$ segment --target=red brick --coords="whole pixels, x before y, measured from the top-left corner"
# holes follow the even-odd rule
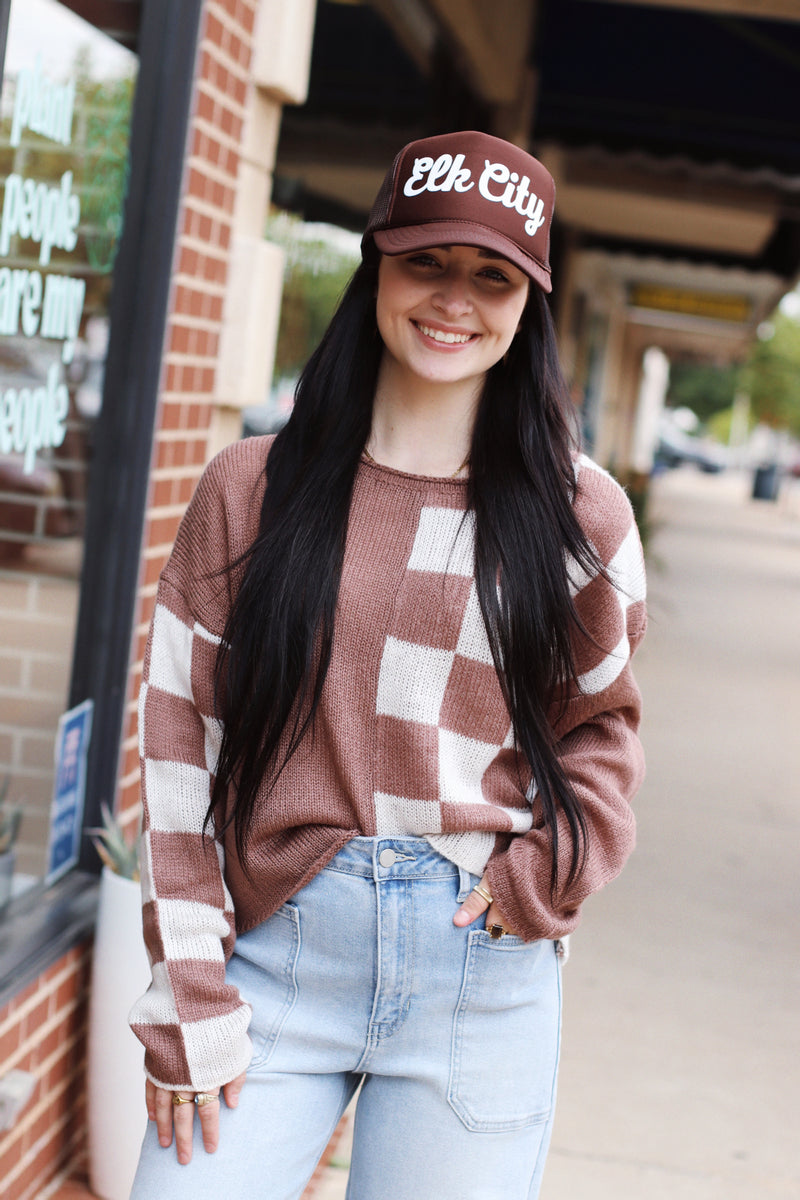
[[[159,479],[154,482],[151,499],[151,507],[155,508],[169,506],[173,502],[172,495],[172,485],[170,480],[166,479]]]
[[[43,997],[27,1015],[24,1023],[22,1036],[25,1041],[35,1034],[47,1021],[50,1004],[51,994],[49,990]]]
[[[139,759],[138,748],[132,747],[125,751],[122,761],[121,774],[126,777],[139,768]]]
[[[161,544],[172,543],[176,536],[179,523],[179,519],[176,515],[154,519],[151,526],[151,533],[154,543]]]
[[[225,27],[214,14],[208,13],[205,25],[204,38],[221,47],[226,33]]]
[[[21,1137],[14,1137],[13,1130],[2,1135],[2,1142],[0,1142],[0,1180],[5,1180],[21,1161],[22,1157],[22,1141]]]
[[[193,276],[198,274],[198,266],[200,257],[197,251],[183,247],[180,252],[178,269],[180,274]]]
[[[213,121],[215,105],[213,99],[205,93],[198,89],[197,96],[197,107],[196,111],[199,118],[210,122]]]
[[[236,119],[233,113],[227,108],[223,107],[220,113],[219,124],[222,130],[230,137],[236,138]]]
[[[157,443],[155,455],[155,469],[160,470],[168,468],[173,465],[173,444],[169,441],[161,441]],[[149,538],[147,538],[144,544],[149,545]]]
[[[213,66],[214,59],[206,49],[200,49],[199,60],[197,70],[197,76],[198,80],[206,80],[210,81],[210,76]]]
[[[173,325],[171,331],[169,346],[170,352],[182,354],[188,353],[189,343],[189,331],[185,326],[177,325]]]
[[[39,1043],[37,1047],[38,1063],[46,1062],[56,1050],[61,1040],[61,1030],[57,1027],[51,1030]]]
[[[77,973],[73,971],[70,975],[67,976],[59,986],[57,990],[55,1003],[56,1007],[55,1011],[60,1013],[67,1010],[69,1006],[74,1005],[77,999],[78,991],[78,982]]]
[[[187,477],[179,481],[178,503],[188,503],[194,492],[196,485],[196,479]]]

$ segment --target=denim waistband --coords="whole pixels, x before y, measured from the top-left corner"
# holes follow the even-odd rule
[[[471,886],[469,873],[437,852],[425,838],[405,836],[385,837],[359,837],[350,840],[327,865],[326,870],[382,881],[397,879],[443,879],[460,876],[462,886]]]

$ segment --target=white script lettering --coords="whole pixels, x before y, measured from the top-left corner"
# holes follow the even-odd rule
[[[506,165],[485,160],[484,169],[480,177],[478,184],[480,194],[490,201],[502,203],[506,208],[513,208],[528,219],[525,224],[526,232],[532,237],[545,221],[543,213],[544,201],[529,191],[530,179],[524,175],[521,180],[516,172],[512,173]],[[507,185],[500,193],[491,192],[490,186],[492,182]]]
[[[66,420],[69,404],[67,384],[58,384],[59,366],[54,364],[49,367],[46,386],[37,388],[8,389],[0,395],[0,453],[6,455],[15,452],[23,455],[23,470],[27,475],[33,472],[37,449],[61,446],[66,436]]]
[[[49,265],[52,248],[56,247],[71,252],[77,244],[80,213],[80,198],[72,192],[73,173],[67,170],[62,176],[59,187],[50,187],[45,183],[36,184],[15,174],[9,175],[6,180],[2,217],[0,221],[0,256],[8,255],[12,236],[18,235],[24,239],[29,239],[40,245],[39,265]]]
[[[4,267],[0,269],[0,335],[15,336],[21,331],[26,337],[33,337],[40,332],[42,337],[65,341],[62,350],[62,362],[69,363],[73,360],[86,294],[86,280],[64,275],[47,275],[44,281],[40,272]]]
[[[453,158],[450,154],[443,154],[435,161],[429,156],[415,159],[411,174],[405,184],[403,191],[406,196],[416,196],[427,190],[448,192],[454,189],[459,192],[466,192],[473,187],[470,169],[462,167],[466,157],[460,153]]]
[[[75,84],[73,80],[63,85],[56,84],[42,73],[41,55],[37,55],[33,69],[21,69],[17,76],[11,136],[11,147],[17,147],[20,143],[22,131],[27,129],[64,145],[69,145],[72,139],[72,129],[75,95]]]

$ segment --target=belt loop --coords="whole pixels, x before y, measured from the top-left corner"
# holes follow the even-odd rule
[[[473,881],[479,878],[471,875],[464,867],[458,866],[459,878],[459,891],[457,899],[457,903],[463,903],[474,886]]]

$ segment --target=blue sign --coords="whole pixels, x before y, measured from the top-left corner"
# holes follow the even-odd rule
[[[86,764],[91,731],[94,701],[88,700],[60,716],[55,753],[56,769],[50,817],[50,833],[46,882],[50,884],[78,861],[81,841],[86,778]]]

